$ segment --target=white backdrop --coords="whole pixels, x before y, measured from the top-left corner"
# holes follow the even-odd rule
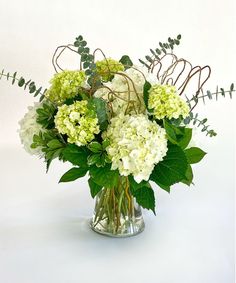
[[[27,108],[35,99],[17,87],[2,79],[0,83],[0,183],[0,282],[9,283],[26,283],[117,282],[133,280],[139,283],[227,283],[234,283],[234,174],[235,170],[234,157],[234,140],[235,100],[220,98],[218,102],[210,101],[205,106],[201,104],[197,109],[203,118],[207,116],[211,125],[219,134],[216,138],[202,138],[203,147],[208,153],[204,161],[195,167],[195,186],[190,189],[181,185],[175,186],[170,195],[156,187],[157,217],[145,211],[146,231],[133,239],[110,239],[97,235],[89,230],[87,222],[92,213],[93,205],[85,180],[64,185],[57,185],[57,181],[69,166],[55,162],[47,176],[43,163],[26,154],[21,147],[17,133],[18,121],[24,114]],[[128,54],[133,58],[143,57],[152,48],[169,36],[173,37],[181,32],[183,38],[180,46],[176,49],[177,54],[190,60],[195,64],[209,64],[214,72],[206,88],[214,89],[217,84],[226,88],[235,80],[235,8],[232,0],[216,1],[212,0],[164,1],[149,0],[143,1],[106,0],[102,1],[58,0],[45,1],[16,0],[8,1],[0,0],[0,69],[4,68],[12,72],[17,71],[27,78],[31,78],[41,85],[48,86],[48,82],[53,73],[51,62],[52,53],[58,45],[72,42],[78,34],[83,34],[91,48],[101,47],[107,55],[118,59],[124,54]],[[69,56],[63,63],[65,67],[75,67],[74,57]]]

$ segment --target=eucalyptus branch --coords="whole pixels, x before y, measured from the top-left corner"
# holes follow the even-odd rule
[[[205,92],[207,93],[197,97],[196,96],[195,94],[190,100],[189,98],[188,102],[197,101],[195,100],[199,101],[201,98],[205,104],[205,98],[209,98],[207,99],[212,100],[214,96],[217,101],[219,95],[226,97],[227,94],[229,94],[229,96],[232,100],[232,95],[236,90],[234,84],[235,83],[232,83],[229,90],[225,90],[224,88],[219,88],[217,85],[215,93],[208,90]]]
[[[170,49],[172,54],[175,45],[179,45],[180,43],[181,35],[179,34],[176,39],[173,39],[169,37],[167,42],[159,42],[159,47],[154,50],[150,48],[151,56],[146,54],[145,58],[146,60],[139,59],[140,63],[142,64],[149,69],[150,71],[153,64],[154,64],[156,60],[160,60],[160,57],[158,57],[162,54],[167,54]]]
[[[17,72],[15,72],[12,74],[8,73],[10,72],[5,73],[3,69],[0,74],[0,80],[4,77],[9,81],[10,79],[13,86],[17,81],[17,85],[20,87],[24,87],[24,90],[28,89],[28,90],[30,94],[34,94],[34,97],[41,95],[40,102],[44,97],[44,95],[47,90],[48,89],[44,89],[44,91],[42,91],[43,88],[41,87],[37,88],[35,84],[31,79],[27,81],[22,77],[18,78],[17,76]]]
[[[191,123],[191,122],[198,127],[199,127],[203,128],[201,130],[202,132],[206,132],[206,136],[208,136],[213,137],[217,135],[217,134],[213,129],[209,129],[209,127],[211,126],[207,125],[206,126],[207,118],[202,119],[202,120],[198,118],[198,113],[197,113],[194,115],[191,111],[189,117],[185,118],[184,120],[184,124],[187,125]]]

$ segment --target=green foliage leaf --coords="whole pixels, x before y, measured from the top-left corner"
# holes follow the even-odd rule
[[[106,139],[102,141],[102,147],[104,151],[108,146],[109,146],[110,142],[108,139]]]
[[[104,140],[101,144],[97,142],[93,142],[88,145],[88,149],[93,153],[88,156],[88,165],[90,166],[94,164],[98,167],[103,167],[107,164],[105,163],[111,163],[106,151],[106,147],[108,146],[109,142],[108,140]]]
[[[187,164],[187,159],[183,150],[179,146],[168,143],[168,151],[166,156],[164,157],[163,161],[159,162],[155,167],[151,175],[150,179],[155,182],[162,188],[168,188],[172,185],[180,181],[185,178],[185,174],[187,169],[188,162]]]
[[[178,145],[183,149],[185,149],[188,145],[192,138],[192,129],[190,128],[184,128],[184,133],[183,138],[179,141]]]
[[[193,173],[191,165],[188,164],[188,166],[185,174],[185,178],[182,180],[180,181],[183,183],[189,186],[192,184],[193,178]]]
[[[87,168],[83,167],[79,168],[72,168],[63,175],[60,180],[59,183],[62,182],[68,182],[73,181],[77,179],[85,176],[88,170]]]
[[[148,106],[149,93],[150,87],[151,89],[151,84],[147,81],[146,80],[143,88],[143,95],[145,104],[147,109],[149,109]]]
[[[136,190],[134,196],[136,199],[137,203],[143,207],[144,208],[149,209],[147,210],[151,209],[155,215],[155,198],[153,189],[150,187],[145,186]]]
[[[96,142],[91,142],[88,146],[89,150],[93,152],[94,153],[98,153],[102,151],[103,149],[101,144],[95,141]]]
[[[101,98],[93,98],[93,102],[95,106],[96,113],[98,118],[99,126],[102,131],[106,130],[106,129],[108,125],[107,105],[106,101]]]
[[[89,156],[88,157],[87,162],[89,166],[96,164],[99,162],[100,162],[101,156],[100,154],[96,153],[97,154],[93,154]]]
[[[108,188],[113,188],[117,185],[119,176],[118,170],[111,170],[111,166],[112,165],[108,164],[103,167],[99,167],[99,168],[95,166],[90,167],[90,175],[93,179],[94,182],[99,185]]]
[[[74,144],[68,144],[64,150],[63,151],[63,156],[64,160],[71,162],[74,166],[75,165],[82,167],[87,167],[87,160],[89,153],[89,152],[85,146],[80,146],[80,147]]]
[[[52,160],[56,158],[63,159],[63,155],[62,154],[65,147],[65,145],[58,135],[57,134],[57,133],[51,130],[47,130],[46,132],[39,132],[39,134],[33,136],[33,142],[31,146],[31,148],[35,148],[39,147],[42,148],[42,152],[44,153],[45,160],[47,164],[47,171],[50,165]]]
[[[179,145],[182,149],[186,148],[190,141],[192,137],[192,129],[190,128],[181,127],[177,127],[173,125],[165,119],[164,122],[164,127],[166,131],[168,139],[171,143]]]
[[[187,158],[188,163],[192,164],[200,162],[206,154],[206,152],[205,152],[199,148],[197,147],[192,147],[190,148],[185,150],[184,152]]]
[[[177,144],[178,142],[177,138],[176,131],[175,127],[172,125],[166,120],[165,119],[163,124],[166,131],[167,136],[169,141],[172,143]]]
[[[131,67],[132,65],[133,67],[133,63],[128,55],[123,55],[121,59],[118,61],[121,63],[125,66],[125,69],[127,69]]]
[[[88,183],[89,183],[90,191],[92,198],[94,198],[100,191],[103,187],[95,183],[92,178],[89,178]]]
[[[47,102],[48,103],[43,103],[42,107],[37,109],[37,123],[38,123],[44,127],[42,128],[51,129],[55,127],[54,118],[55,115],[57,110],[56,111],[56,107],[52,104]]]
[[[137,183],[134,179],[132,175],[130,175],[128,176],[130,188],[132,194],[134,195],[136,191],[137,190],[142,187],[150,187],[150,186],[149,182],[145,181],[141,181],[140,183]]]
[[[49,141],[47,144],[48,147],[52,149],[57,149],[62,147],[63,145],[64,144],[57,139],[52,139],[54,140]]]

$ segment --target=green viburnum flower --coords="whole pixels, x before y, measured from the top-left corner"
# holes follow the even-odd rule
[[[112,79],[114,75],[115,74],[111,74],[111,72],[115,72],[124,71],[124,66],[119,62],[111,58],[109,58],[99,61],[96,62],[96,66],[98,74],[100,74],[103,80],[104,81],[106,82]]]
[[[100,131],[98,123],[98,119],[96,114],[94,110],[87,107],[88,101],[77,101],[70,105],[65,104],[58,107],[58,111],[55,117],[55,125],[57,129],[60,133],[68,136],[68,143],[74,143],[79,146],[85,145],[92,141],[95,137],[95,134],[98,134]]]
[[[178,94],[175,86],[165,85],[153,85],[149,91],[149,95],[148,106],[151,109],[153,109],[153,113],[156,119],[162,119],[166,118],[170,119],[174,118],[175,119],[179,118],[181,116],[185,119],[188,115],[190,110],[188,105],[187,104]]]
[[[51,86],[45,95],[49,100],[59,105],[63,103],[66,99],[75,97],[78,93],[78,89],[85,83],[86,76],[84,72],[82,71],[72,71],[66,70],[59,73],[55,74],[53,78],[50,80]]]

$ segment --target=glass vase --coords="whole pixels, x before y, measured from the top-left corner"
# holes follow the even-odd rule
[[[100,191],[96,197],[94,213],[93,217],[90,224],[92,229],[96,232],[105,235],[113,237],[129,237],[138,234],[144,230],[145,225],[143,220],[141,208],[136,202],[133,196],[131,195],[129,185],[128,178],[119,176],[119,181],[117,187],[111,188],[104,188]]]

